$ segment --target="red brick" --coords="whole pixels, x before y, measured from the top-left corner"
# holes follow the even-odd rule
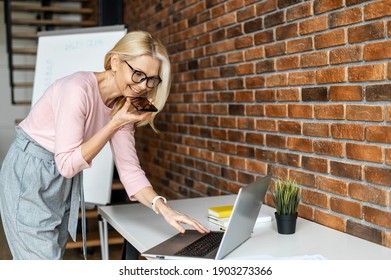
[[[281,70],[285,70],[299,68],[300,65],[299,56],[286,56],[288,57],[284,57],[278,58],[276,60],[276,70],[281,71]]]
[[[317,32],[327,30],[327,16],[318,16],[320,17],[313,18],[300,22],[299,29],[300,36],[301,35],[306,35]]]
[[[251,102],[255,101],[254,94],[254,92],[250,90],[243,90],[239,91],[239,90],[235,93],[234,97],[235,96],[234,100],[238,102]]]
[[[386,155],[385,163],[388,165],[391,165],[391,148],[387,148],[385,149]]]
[[[350,47],[346,47],[337,49],[330,50],[330,63],[333,64],[337,64],[353,62],[361,61],[363,58],[363,54],[362,47],[360,46],[354,46]]]
[[[314,186],[315,179],[313,174],[304,172],[297,170],[290,169],[289,172],[289,178],[290,178],[294,180],[300,185],[308,186],[313,188]],[[285,178],[288,178],[288,176],[285,176]]]
[[[237,20],[238,22],[243,21],[252,18],[256,17],[255,16],[255,6],[251,5],[252,6],[248,6],[243,9],[239,10],[237,13]]]
[[[274,35],[272,30],[264,30],[266,31],[262,31],[255,33],[254,37],[254,41],[255,45],[260,45],[268,43],[273,42],[274,38]]]
[[[302,189],[302,200],[304,203],[314,205],[322,208],[329,209],[330,205],[329,204],[329,196],[323,193],[306,189]]]
[[[266,87],[278,87],[287,86],[288,84],[288,74],[286,73],[281,74],[269,75],[265,77],[266,79]]]
[[[345,32],[343,29],[336,29],[338,30],[333,30],[329,32],[318,35],[315,36],[315,48],[318,49],[326,48],[335,46],[344,45],[347,43],[347,40]]]
[[[285,88],[283,89],[278,89],[276,95],[276,100],[281,101],[299,101],[300,99],[300,92],[298,88]],[[390,108],[390,121],[391,119],[391,106]],[[288,116],[289,114],[289,106],[288,108]]]
[[[391,99],[391,85],[389,84],[374,84],[372,85],[368,85],[366,88],[366,97],[367,101],[390,101]]]
[[[308,152],[308,153],[313,151],[312,142],[313,142],[312,139],[298,138],[289,137],[288,140],[288,144],[287,142],[288,149],[293,150],[301,151],[304,152]]]
[[[264,26],[267,28],[280,25],[284,23],[284,11],[282,10],[269,14],[264,17]]]
[[[348,187],[346,182],[345,181],[327,177],[323,176],[316,176],[316,188],[317,188],[324,191],[342,196],[347,196],[348,192]]]
[[[308,136],[321,137],[328,137],[330,136],[329,129],[329,124],[325,123],[304,123],[303,126],[303,134]]]
[[[288,81],[289,85],[306,85],[315,84],[315,72],[313,71],[306,71],[302,72],[293,72],[289,73],[289,76]]]
[[[256,120],[256,129],[262,131],[276,131],[277,129],[277,123],[275,120],[267,119],[263,119],[261,120]]]
[[[279,42],[277,43],[265,46],[265,53],[266,57],[272,57],[281,55],[286,53],[286,43],[284,42]]]
[[[364,140],[365,134],[364,126],[361,124],[333,123],[335,124],[331,124],[331,134],[333,138],[342,139],[360,140]]]
[[[255,91],[255,99],[256,101],[265,102],[275,101],[276,99],[276,91],[274,90],[269,89],[265,90],[259,90]]]
[[[345,219],[341,217],[337,216],[315,209],[315,213],[314,214],[315,218],[315,222],[340,231],[344,232],[346,223]]]
[[[313,15],[313,11],[312,7],[313,3],[312,1],[308,1],[298,5],[297,5],[291,8],[287,9],[286,14],[286,19],[289,23],[289,21],[293,21],[299,19],[305,18],[310,16]]]
[[[237,66],[236,70],[236,74],[239,75],[250,75],[255,73],[254,64],[250,63],[246,63],[248,64],[241,64]]]
[[[276,162],[276,156],[277,152],[275,150],[257,149],[256,150],[256,156],[255,158],[259,160],[270,162]]]
[[[391,58],[391,42],[379,42],[377,43],[369,44],[364,46],[364,59],[365,61],[369,61],[387,59]]]
[[[241,49],[251,47],[253,46],[253,38],[250,34],[250,36],[243,37],[236,39],[235,40],[235,49]]]
[[[258,46],[260,47],[254,47],[250,49],[245,51],[244,53],[245,55],[245,59],[249,61],[249,60],[253,60],[260,59],[264,58],[264,47],[262,46]]]
[[[277,1],[275,0],[265,0],[267,1],[262,1],[262,3],[256,5],[256,14],[257,16],[265,14],[273,11],[277,9]]]
[[[286,148],[286,137],[277,135],[267,134],[266,137],[266,145],[270,147],[282,148]]]
[[[260,74],[270,72],[274,72],[275,70],[275,61],[271,59],[266,59],[268,60],[263,60],[256,63],[256,73]]]
[[[328,160],[320,158],[308,157],[302,156],[302,168],[308,170],[317,172],[326,173],[328,172]],[[313,141],[308,140],[306,144],[308,152],[310,152],[313,150],[312,147],[312,143]],[[308,146],[311,144],[311,147]]]
[[[350,183],[349,186],[349,196],[354,199],[383,206],[387,206],[388,202],[387,199],[388,195],[386,190],[379,188],[369,186],[356,183]]]
[[[326,12],[337,9],[343,7],[344,3],[344,1],[342,0],[316,0],[318,1],[314,1],[314,8],[315,14],[318,14]]]
[[[259,174],[267,174],[267,163],[253,160],[247,159],[245,159],[245,169],[251,172],[252,172]]]
[[[299,204],[298,211],[299,216],[305,219],[314,221],[314,208],[307,205]]]
[[[345,9],[341,11],[333,13],[329,16],[329,23],[332,28],[340,26],[352,25],[352,24],[361,22],[362,20],[363,10],[362,12],[362,7],[356,7],[349,9]]]
[[[309,102],[319,102],[328,101],[328,96],[327,87],[310,87],[306,88],[302,88],[302,101]]]
[[[220,42],[206,47],[206,55],[210,55],[235,50],[235,40],[225,40],[227,41]]]
[[[383,245],[389,248],[391,248],[391,232],[385,232],[384,235],[384,239],[383,243],[380,244]]]
[[[291,40],[287,42],[287,52],[288,54],[301,52],[305,51],[309,51],[314,49],[314,43],[312,37],[305,37],[307,38],[302,38],[295,40]]]
[[[383,106],[379,106],[373,105],[374,106],[366,105],[347,105],[346,110],[346,119],[348,120],[363,121],[370,121],[379,122],[384,120],[384,113]]]
[[[229,157],[229,165],[235,168],[240,169],[244,169],[245,167],[245,160],[244,158],[234,157]]]
[[[313,118],[313,105],[298,105],[300,104],[295,105],[291,104],[293,105],[288,105],[288,116],[291,118],[304,118],[309,119]]]
[[[385,38],[386,34],[386,26],[384,21],[377,21],[379,22],[375,22],[355,27],[350,27],[348,30],[348,41],[350,44],[379,39],[384,38]]]
[[[329,68],[318,70],[316,72],[316,80],[318,84],[340,83],[345,82],[346,82],[346,71],[345,67],[339,67],[337,68]]]
[[[231,53],[229,53],[226,58],[228,59],[226,61],[228,64],[242,62],[244,61],[244,56],[243,52],[239,51]],[[250,66],[249,65],[253,66],[253,64],[246,64],[246,66]],[[240,64],[239,66],[241,66]]]
[[[330,174],[340,177],[351,178],[349,179],[358,180],[362,180],[362,166],[360,165],[351,164],[342,162],[330,161]]]
[[[286,117],[287,115],[287,105],[276,105],[273,104],[269,105],[265,105],[265,115],[271,117]]]
[[[315,105],[314,111],[315,113],[315,118],[320,119],[331,119],[335,120],[340,119],[344,119],[345,115],[345,110],[344,105],[340,104],[335,104],[337,105]]]
[[[375,142],[391,144],[391,127],[387,126],[377,125],[368,125],[366,128],[365,132],[366,136],[366,140],[369,142]]]
[[[363,144],[350,143],[346,143],[346,157],[349,159],[363,161],[381,163],[384,161],[384,153],[382,148],[378,146],[369,145]]]
[[[343,143],[331,141],[327,141],[315,140],[314,143],[314,152],[318,154],[331,156],[338,157],[342,157],[344,152],[344,148]]]
[[[301,123],[297,121],[285,120],[281,120],[279,121],[278,122],[278,131],[282,133],[291,134],[301,134]]]
[[[359,101],[363,100],[363,90],[362,86],[330,86],[329,93],[329,97],[331,101]]]
[[[370,207],[368,206],[364,206],[364,219],[370,223],[387,228],[391,228],[391,212],[384,211],[379,209]]]
[[[225,3],[226,11],[226,12],[230,12],[236,10],[237,10],[244,7],[245,5],[245,3],[240,1],[228,1]]]
[[[278,27],[280,26],[277,26],[276,29],[276,40],[278,41],[285,40],[291,38],[297,37],[298,35],[298,25],[297,23],[294,23],[290,24]]]
[[[361,219],[363,215],[362,207],[360,203],[343,199],[341,199],[337,197],[332,197],[330,201],[331,209],[331,210],[351,217],[355,217],[356,218]]]
[[[265,81],[263,77],[250,77],[245,79],[245,83],[248,89],[249,88],[260,88],[264,87],[265,83]]]
[[[377,18],[383,18],[381,17],[391,16],[391,2],[388,0],[383,0],[381,1],[377,1],[373,3],[368,3],[365,7],[365,17],[364,15],[365,20],[369,20]]]
[[[300,167],[300,156],[296,154],[290,153],[277,152],[277,162],[285,166]]]
[[[353,66],[348,68],[348,78],[350,82],[354,82],[373,81],[385,80],[386,78],[386,65],[384,64],[371,64],[373,65]]]
[[[307,67],[324,66],[328,64],[328,52],[324,51],[320,51],[322,52],[314,52],[307,54],[305,54],[301,55],[300,63],[303,68]]]
[[[379,168],[371,166],[365,166],[365,178],[367,182],[380,185],[387,186],[387,187],[391,185],[391,173],[389,168]]]

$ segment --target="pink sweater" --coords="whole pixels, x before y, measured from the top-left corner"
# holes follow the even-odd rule
[[[32,109],[27,118],[20,123],[21,128],[40,145],[55,155],[56,164],[60,173],[67,178],[71,178],[83,169],[89,168],[92,164],[87,163],[81,155],[81,144],[89,139],[108,122],[111,109],[104,104],[100,95],[96,78],[94,72],[77,72],[54,82]],[[120,179],[126,190],[129,197],[133,200],[133,195],[143,188],[151,185],[140,166],[135,148],[134,127],[132,123],[123,127],[114,134],[110,141],[111,148]]]

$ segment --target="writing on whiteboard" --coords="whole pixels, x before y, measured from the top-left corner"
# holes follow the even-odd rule
[[[70,51],[85,48],[91,48],[100,47],[104,46],[103,40],[99,39],[91,39],[89,40],[79,40],[68,42],[64,44],[64,50],[66,51]]]

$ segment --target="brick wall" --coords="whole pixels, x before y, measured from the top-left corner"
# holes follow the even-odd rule
[[[162,133],[156,135],[149,127],[137,131],[139,154],[142,164],[153,184],[160,192],[171,198],[193,197],[236,193],[239,187],[269,173],[275,177],[296,179],[303,186],[303,196],[299,211],[300,216],[324,225],[391,248],[391,102],[391,62],[391,1],[333,0],[298,0],[228,1],[214,0],[186,1],[125,1],[125,20],[130,30],[141,29],[147,30],[159,37],[168,48],[173,66],[173,85],[168,103],[158,119],[157,126]],[[273,204],[269,195],[265,203]]]

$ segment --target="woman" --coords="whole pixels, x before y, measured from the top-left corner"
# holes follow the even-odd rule
[[[146,32],[138,31],[128,33],[105,56],[105,71],[100,73],[86,72],[78,72],[58,80],[51,85],[26,118],[16,129],[17,135],[3,163],[0,175],[0,208],[4,229],[10,249],[14,259],[62,259],[69,232],[75,241],[79,196],[83,202],[82,181],[82,170],[91,167],[94,158],[109,140],[120,178],[130,199],[138,201],[162,215],[167,222],[181,232],[185,230],[181,224],[187,224],[202,232],[209,232],[206,228],[191,218],[172,209],[166,202],[165,198],[157,195],[141,168],[136,154],[134,132],[136,126],[150,125],[156,132],[153,121],[158,112],[138,113],[131,109],[131,98],[145,96],[161,111],[168,97],[170,85],[170,65],[167,52],[163,45]]]

